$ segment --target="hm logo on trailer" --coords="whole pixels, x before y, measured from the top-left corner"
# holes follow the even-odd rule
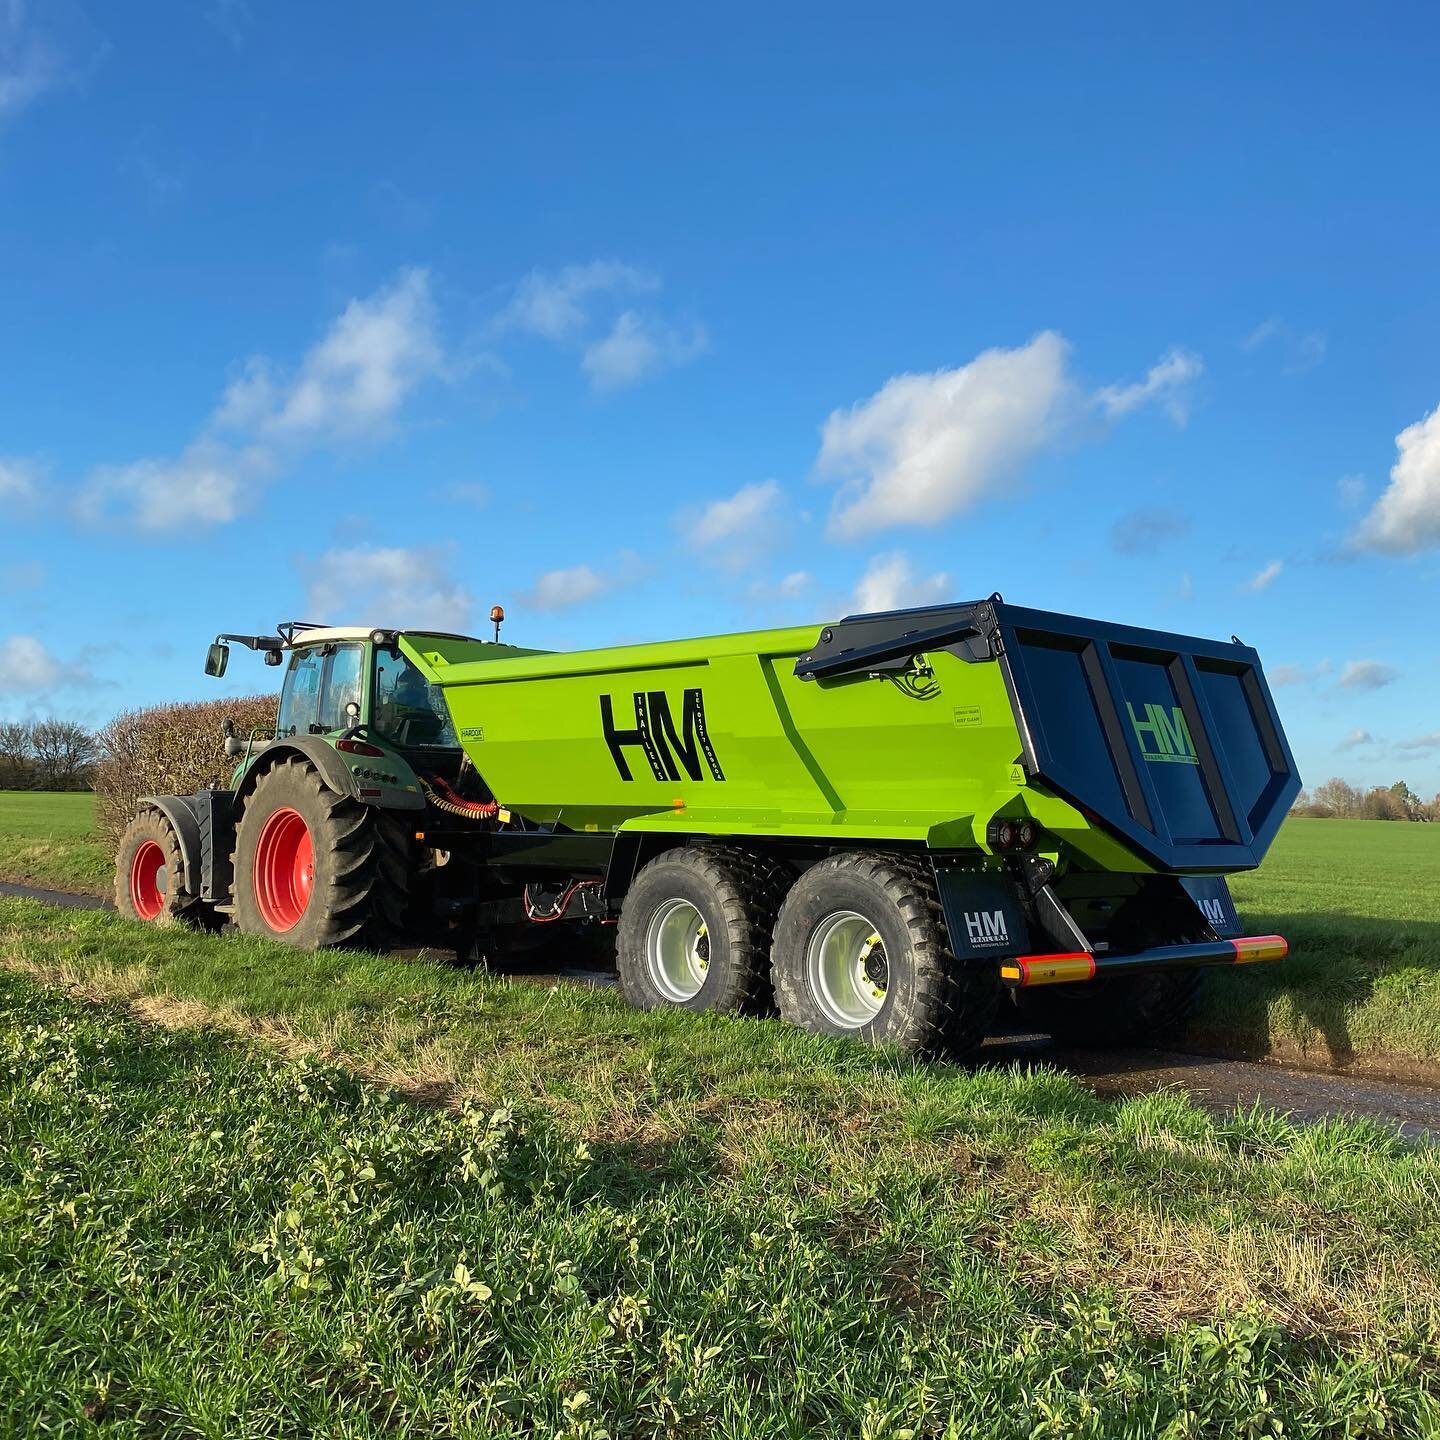
[[[1218,930],[1226,927],[1229,922],[1224,903],[1218,898],[1205,898],[1200,901],[1200,907],[1207,921]]]
[[[678,728],[667,695],[658,690],[632,692],[634,728],[617,729],[612,695],[600,695],[601,728],[621,781],[634,781],[626,750],[640,750],[656,782],[679,781],[682,769],[691,781],[702,781],[707,769],[711,779],[724,782],[725,776],[708,735],[703,694],[699,687],[684,690]]]
[[[1167,715],[1166,707],[1150,702],[1145,707],[1145,719],[1137,715],[1134,705],[1127,701],[1130,721],[1145,760],[1154,763],[1182,763],[1198,765],[1198,757],[1181,708],[1173,707]]]
[[[1008,943],[1008,932],[1003,910],[963,912],[969,943],[974,947],[998,945]]]

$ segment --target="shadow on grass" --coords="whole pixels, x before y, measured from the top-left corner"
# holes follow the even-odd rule
[[[1260,917],[1254,929],[1272,930],[1290,940],[1290,955],[1283,963],[1215,970],[1209,977],[1184,1041],[1211,1043],[1234,1055],[1263,1056],[1295,1046],[1311,1050],[1318,1035],[1331,1063],[1349,1065],[1361,1050],[1380,1050],[1426,1062],[1440,1053],[1440,923],[1367,918],[1339,913],[1310,913]],[[1374,1013],[1384,999],[1384,1015]]]

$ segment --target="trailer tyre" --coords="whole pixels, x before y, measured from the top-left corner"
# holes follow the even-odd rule
[[[769,1006],[769,952],[774,921],[790,874],[767,858],[733,846],[711,845],[680,848],[659,856],[640,871],[623,902],[616,937],[616,959],[620,991],[629,1003],[643,1009],[673,1006],[698,1011],[760,1013]]]
[[[1080,985],[1053,986],[1020,993],[1020,1010],[1027,1020],[1059,1042],[1079,1048],[1108,1048],[1131,1045],[1150,1045],[1167,1038],[1183,1027],[1193,1009],[1204,980],[1204,970],[1195,968],[1096,980]]]
[[[902,856],[847,854],[826,859],[805,872],[790,891],[776,921],[772,974],[775,995],[782,1017],[811,1032],[896,1044],[914,1053],[968,1059],[977,1051],[992,1020],[999,996],[999,978],[992,967],[963,964],[952,954],[932,873],[927,863]]]
[[[182,849],[171,821],[158,809],[145,808],[136,814],[123,833],[117,852],[114,897],[117,911],[124,917],[160,925],[182,924],[211,926],[215,915],[188,887]]]
[[[234,862],[235,919],[241,930],[307,949],[341,946],[382,950],[391,946],[403,927],[412,871],[408,830],[392,816],[329,789],[311,763],[296,755],[280,762],[262,776],[247,801],[237,829]]]

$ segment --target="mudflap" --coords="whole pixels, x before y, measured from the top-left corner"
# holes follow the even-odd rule
[[[1218,876],[1183,876],[1178,878],[1184,889],[1218,937],[1224,939],[1239,937],[1242,932],[1242,926],[1225,878]]]
[[[947,868],[938,861],[935,866],[936,880],[953,952],[962,961],[994,960],[1027,952],[1030,947],[1029,928],[1019,886],[1006,874]]]

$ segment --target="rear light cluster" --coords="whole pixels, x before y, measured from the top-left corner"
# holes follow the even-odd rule
[[[1041,836],[1041,828],[1032,818],[995,818],[988,823],[986,835],[987,844],[992,851],[998,853],[1017,853],[1033,851],[1039,843]]]

